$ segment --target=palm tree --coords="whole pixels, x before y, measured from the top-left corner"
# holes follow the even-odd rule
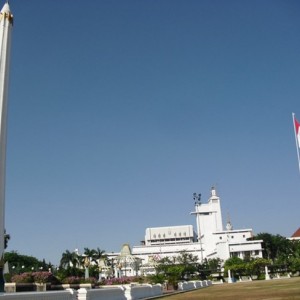
[[[95,262],[96,262],[99,274],[99,281],[101,278],[101,274],[104,270],[104,274],[106,274],[106,277],[110,269],[108,266],[107,261],[107,255],[106,255],[104,250],[101,250],[98,246],[94,253],[94,257],[93,257]]]
[[[96,250],[87,248],[84,248],[84,254],[82,256],[82,260],[84,264],[86,264],[88,260],[88,263],[92,262],[96,262],[94,257],[96,252]]]
[[[101,259],[107,260],[107,255],[106,255],[104,250],[101,250],[99,247],[95,250],[93,251],[95,251],[94,255],[94,259],[98,262]]]
[[[92,263],[92,266],[97,267],[100,271],[100,261],[106,260],[106,255],[104,255],[105,251],[101,250],[98,247],[96,251],[95,249],[84,248],[84,253],[81,258],[81,262],[82,262],[85,268],[85,276],[88,277],[89,272],[89,268]]]
[[[66,269],[71,268],[75,268],[79,266],[80,265],[79,258],[78,254],[75,252],[71,252],[68,250],[66,250],[62,255],[62,257],[60,261],[60,265],[61,267]]]

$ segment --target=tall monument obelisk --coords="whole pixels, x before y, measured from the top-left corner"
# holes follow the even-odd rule
[[[3,269],[4,265],[5,233],[5,184],[6,162],[6,147],[7,107],[8,89],[9,71],[10,55],[11,33],[13,21],[13,16],[10,10],[8,2],[6,2],[3,7],[0,13],[0,292],[4,292],[4,286]]]

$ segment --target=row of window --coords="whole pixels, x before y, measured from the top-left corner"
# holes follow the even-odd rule
[[[159,239],[161,238],[165,238],[166,236],[166,234],[157,234],[159,235],[154,234],[153,237],[154,239],[159,238]],[[186,236],[186,232],[183,232],[183,235],[180,231],[178,234],[179,237],[184,236]],[[174,237],[178,236],[177,235],[176,231],[174,234]],[[169,235],[171,235],[171,232],[169,232]]]
[[[233,236],[232,234],[231,239],[234,239],[234,235]],[[221,241],[223,237],[221,236],[219,238]],[[243,239],[244,238],[247,236],[243,235]],[[228,235],[227,238],[229,237]]]
[[[261,253],[260,252],[259,250],[255,250],[253,251],[249,251],[237,252],[233,252],[231,253],[231,257],[244,257],[257,256]]]
[[[148,241],[152,243],[152,244],[157,243],[164,243],[179,242],[190,242],[193,240],[189,238],[172,238],[170,239],[162,239],[164,240],[160,239],[161,240],[155,239]]]

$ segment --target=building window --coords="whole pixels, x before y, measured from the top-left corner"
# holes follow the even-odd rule
[[[219,239],[222,240],[222,237],[220,235]]]
[[[232,234],[231,238],[233,239],[234,237]]]
[[[243,235],[243,238],[245,238],[245,235]]]

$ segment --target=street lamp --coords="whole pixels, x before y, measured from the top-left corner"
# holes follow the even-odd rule
[[[197,226],[198,234],[198,241],[200,245],[201,259],[201,265],[203,262],[203,257],[202,240],[200,224],[200,218],[199,207],[201,204],[201,194],[193,193],[193,198],[195,203],[196,217]]]
[[[201,203],[201,194],[193,193],[193,198],[195,202],[195,205],[200,205]]]

